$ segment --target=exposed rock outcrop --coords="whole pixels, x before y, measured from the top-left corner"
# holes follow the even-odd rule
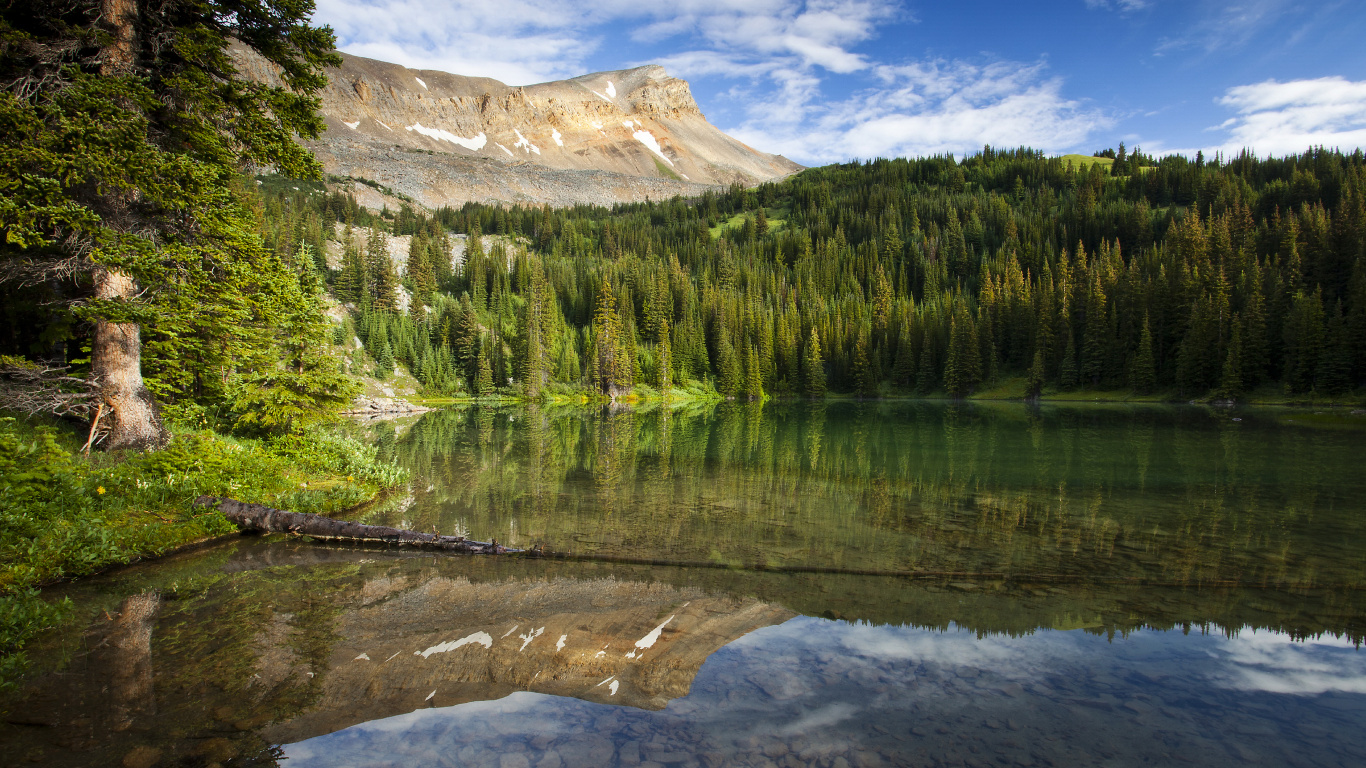
[[[327,131],[319,140],[306,142],[330,174],[370,178],[431,208],[473,201],[563,205],[582,202],[605,203],[696,194],[709,187],[737,182],[748,185],[784,177],[802,168],[791,160],[752,149],[709,124],[693,98],[687,82],[669,76],[660,65],[586,75],[568,80],[514,87],[494,80],[423,70],[342,54],[342,66],[328,71],[330,83],[320,95]],[[238,49],[239,68],[255,79],[274,82],[276,75],[269,64]]]

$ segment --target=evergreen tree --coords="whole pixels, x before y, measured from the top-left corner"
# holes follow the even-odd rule
[[[1284,337],[1284,364],[1283,380],[1286,391],[1292,394],[1309,392],[1313,386],[1323,345],[1323,313],[1321,300],[1318,294],[1309,294],[1299,291],[1293,297],[1285,324]]]
[[[1145,312],[1138,348],[1132,363],[1130,373],[1130,383],[1135,392],[1142,394],[1149,394],[1155,389],[1157,384],[1153,350],[1153,343],[1148,314]]]
[[[1342,394],[1350,388],[1352,364],[1351,353],[1351,341],[1340,302],[1336,302],[1333,315],[1328,321],[1325,328],[1323,350],[1319,360],[1316,375],[1316,390],[1332,395]]]
[[[745,354],[744,367],[744,380],[743,395],[750,400],[763,400],[765,395],[762,383],[762,376],[758,353],[753,345],[747,345]]]
[[[871,368],[868,349],[869,344],[867,331],[860,330],[856,335],[856,340],[852,363],[851,378],[854,392],[862,397],[870,396],[876,394],[876,379]]]
[[[1028,375],[1026,385],[1026,399],[1036,399],[1040,397],[1046,380],[1046,366],[1043,348],[1039,348],[1035,351]]]
[[[981,373],[981,363],[976,331],[970,315],[961,309],[952,316],[950,327],[950,343],[945,367],[944,378],[945,387],[951,396],[966,397],[980,381]]]
[[[670,336],[670,325],[667,317],[661,317],[658,324],[656,347],[656,352],[658,360],[658,370],[656,385],[662,390],[666,391],[673,385],[673,359]]]
[[[475,384],[475,391],[480,397],[495,394],[489,339],[481,339],[478,356],[477,373]]]
[[[162,447],[170,438],[142,371],[144,330],[162,335],[166,348],[220,359],[224,347],[264,368],[273,361],[261,313],[232,312],[212,321],[184,316],[181,296],[192,294],[215,310],[285,283],[263,280],[257,285],[228,285],[221,278],[249,264],[278,274],[281,252],[266,250],[229,182],[244,164],[272,167],[294,177],[314,177],[320,166],[293,136],[316,137],[324,127],[311,96],[325,85],[324,66],[340,64],[330,29],[309,27],[312,3],[265,0],[249,5],[171,0],[155,6],[135,0],[100,4],[15,2],[0,9],[0,125],[0,176],[4,185],[0,221],[0,281],[22,288],[69,283],[59,299],[91,323],[89,383],[108,412],[106,449]],[[252,82],[237,69],[227,50],[233,43],[255,53],[284,74],[280,87]],[[93,296],[72,289],[89,285]]]
[[[1231,400],[1237,399],[1242,393],[1244,376],[1242,368],[1242,356],[1243,350],[1241,325],[1235,324],[1232,329],[1229,343],[1224,362],[1219,386],[1216,394],[1220,399]]]
[[[824,395],[826,391],[826,382],[825,365],[818,336],[816,331],[813,327],[809,336],[803,356],[803,375],[804,387],[807,394],[814,397],[819,397]]]
[[[730,339],[730,335],[723,327],[717,326],[717,391],[727,397],[734,397],[739,396],[743,382],[743,372],[739,358]]]

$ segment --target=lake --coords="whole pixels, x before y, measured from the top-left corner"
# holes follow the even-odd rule
[[[570,766],[1191,765],[1366,765],[1366,471],[1366,420],[1287,410],[834,401],[604,409],[564,407],[450,409],[367,427],[383,450],[413,471],[409,487],[355,513],[358,520],[544,549],[545,557],[466,557],[245,536],[53,590],[74,600],[76,619],[34,646],[35,676],[5,700],[0,765]]]

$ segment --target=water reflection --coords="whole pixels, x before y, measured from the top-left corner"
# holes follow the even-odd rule
[[[862,403],[737,405],[605,412],[547,408],[505,413],[479,409],[429,413],[400,436],[382,440],[417,476],[410,493],[369,513],[371,521],[468,533],[523,545],[540,542],[559,552],[695,563],[880,572],[950,573],[1061,582],[1101,579],[1158,584],[1359,587],[1366,583],[1366,477],[1358,469],[1361,434],[1289,428],[1269,417],[1185,408],[1075,408],[882,402]]]
[[[496,765],[501,766],[792,766],[945,765],[1366,765],[1366,604],[1366,500],[1358,434],[1289,429],[1265,418],[1188,409],[1043,409],[902,403],[831,403],[603,412],[563,409],[449,411],[378,428],[377,441],[414,470],[412,487],[364,513],[370,519],[600,557],[649,561],[456,557],[250,537],[54,590],[75,600],[76,619],[32,648],[38,672],[0,705],[0,766]]]
[[[1286,696],[1242,686],[1233,691],[1221,684],[1246,671],[1246,636],[1231,638],[1146,631],[1112,641],[1074,631],[1019,637],[983,637],[956,629],[944,632],[799,618],[749,634],[713,655],[696,678],[689,696],[658,712],[616,709],[574,700],[518,692],[498,701],[416,711],[284,747],[292,766],[356,766],[401,764],[517,766],[601,765],[750,765],[754,766],[981,765],[1354,765],[1366,758],[1366,737],[1360,727],[1366,706],[1365,696]],[[1345,679],[1335,690],[1353,689],[1366,679],[1366,660],[1353,649],[1316,644],[1292,646],[1318,666],[1333,666]],[[1287,637],[1260,633],[1252,642],[1289,644]]]
[[[1359,764],[1366,693],[1366,659],[1357,648],[1361,611],[1344,610],[1341,593],[1087,585],[1049,586],[819,574],[793,574],[429,555],[250,538],[67,587],[82,618],[34,649],[43,672],[5,702],[0,765],[273,765],[479,765],[714,765],[1025,764],[1163,764],[1179,754],[1214,764],[1245,759],[1248,748],[1277,764]]]

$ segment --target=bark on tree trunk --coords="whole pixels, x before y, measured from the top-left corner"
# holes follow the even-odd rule
[[[163,447],[171,437],[162,422],[158,405],[144,384],[140,364],[140,326],[136,323],[113,323],[101,319],[96,321],[92,347],[92,375],[100,388],[101,399],[110,412],[109,436],[103,447],[107,450],[126,449],[145,450]],[[101,12],[104,23],[112,34],[112,41],[105,49],[101,70],[104,75],[121,75],[133,70],[137,54],[137,0],[101,0]],[[96,266],[94,274],[96,299],[113,300],[129,300],[137,296],[137,287],[132,277],[123,271]]]
[[[161,419],[158,405],[144,384],[140,364],[140,326],[136,323],[115,323],[100,319],[96,321],[92,349],[92,373],[100,388],[101,399],[111,412],[110,433],[104,446],[106,450],[125,449],[145,450],[163,447],[170,437]],[[131,277],[120,271],[98,268],[95,277],[95,298],[110,300],[131,299],[136,295],[136,286]]]
[[[195,500],[194,506],[216,508],[245,532],[255,531],[307,535],[318,539],[374,542],[476,554],[504,554],[522,551],[505,547],[495,542],[478,542],[462,537],[423,533],[382,526],[374,526],[338,520],[312,514],[294,513],[220,497],[202,496]]]

